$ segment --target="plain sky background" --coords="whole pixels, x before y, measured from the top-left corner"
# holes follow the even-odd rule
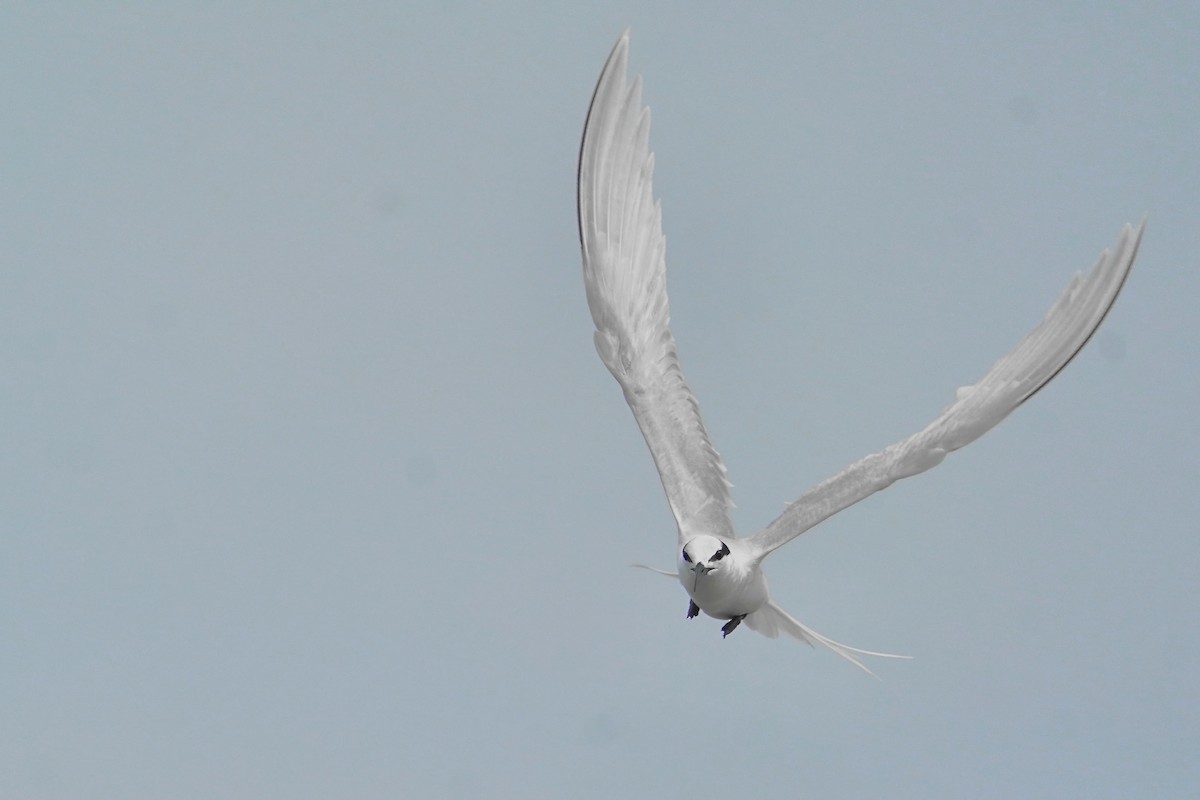
[[[1200,782],[1200,500],[1200,423],[1200,7],[1193,3],[993,3],[962,4],[579,4],[3,3],[0,19],[0,796],[8,798],[710,798],[1183,798]],[[871,661],[876,681],[829,653],[685,618],[686,593],[629,563],[674,564],[675,530],[648,454],[617,386],[593,352],[574,219],[575,160],[590,91],[624,26],[633,26],[631,70],[644,76],[668,243],[669,285],[682,362],[734,484],[739,528],[755,531],[807,486],[922,426],[1038,320],[1075,271],[1089,267],[1126,222],[1150,216],[1142,251],[1124,293],[1090,346],[1053,384],[992,433],[931,471],[856,506],[776,553],[767,570],[780,604],[822,633],[851,645],[914,655],[914,661]]]

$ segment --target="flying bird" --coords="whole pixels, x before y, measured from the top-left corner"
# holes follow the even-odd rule
[[[661,208],[652,191],[653,155],[649,149],[650,112],[642,103],[640,77],[627,80],[628,29],[614,46],[599,78],[586,119],[578,166],[577,210],[587,302],[595,325],[594,344],[601,359],[620,385],[652,455],[677,526],[677,571],[654,570],[678,578],[689,595],[688,619],[702,613],[725,622],[721,630],[726,637],[742,624],[772,639],[784,632],[802,641],[824,646],[866,670],[857,655],[890,656],[837,643],[805,626],[781,608],[772,597],[761,564],[771,553],[827,518],[900,480],[933,468],[950,453],[978,439],[1051,381],[1082,349],[1106,316],[1123,286],[1136,255],[1144,225],[1125,226],[1114,248],[1104,251],[1089,272],[1077,274],[1037,326],[972,385],[959,388],[952,402],[924,429],[854,463],[801,495],[764,529],[742,539],[737,536],[728,512],[732,505],[725,467],[704,426],[697,402],[682,373],[669,321]]]

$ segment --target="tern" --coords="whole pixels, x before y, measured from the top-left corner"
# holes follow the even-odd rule
[[[1125,226],[1114,248],[1104,251],[1089,272],[1077,274],[1037,326],[972,385],[959,388],[952,402],[924,429],[854,463],[801,495],[764,529],[744,538],[737,537],[728,511],[732,505],[725,467],[704,426],[697,402],[682,373],[669,318],[661,208],[651,189],[654,157],[649,148],[650,112],[642,103],[641,78],[627,79],[629,34],[626,29],[609,55],[594,92],[585,124],[578,165],[577,206],[584,284],[595,331],[594,343],[601,360],[620,385],[652,455],[677,526],[677,571],[653,570],[679,579],[689,596],[688,619],[701,613],[724,622],[723,638],[742,624],[772,639],[784,633],[809,644],[821,644],[865,670],[857,655],[892,656],[842,645],[806,627],[781,608],[772,597],[761,564],[771,553],[827,518],[900,480],[932,469],[950,453],[980,438],[1055,378],[1092,337],[1117,298],[1133,264],[1145,224]]]

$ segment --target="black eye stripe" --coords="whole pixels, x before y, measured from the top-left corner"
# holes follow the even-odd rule
[[[728,547],[724,542],[719,550],[710,558],[710,561],[718,561],[724,558],[725,556],[730,554],[730,551]]]
[[[685,549],[682,553],[682,557],[685,562],[689,563],[693,562],[691,558]]]

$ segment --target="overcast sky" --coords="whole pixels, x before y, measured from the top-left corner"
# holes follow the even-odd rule
[[[0,796],[15,798],[709,798],[1168,798],[1190,796],[1200,779],[1200,535],[1200,317],[1200,8],[1195,4],[1002,3],[843,8],[838,4],[579,4],[3,3],[0,18]],[[687,620],[684,590],[629,563],[674,567],[675,530],[650,458],[618,388],[593,351],[574,220],[575,159],[591,88],[624,26],[632,26],[631,70],[644,76],[666,233],[673,322],[684,368],[733,480],[738,528],[752,533],[808,486],[920,427],[1032,327],[1072,276],[1144,214],[1150,222],[1132,277],[1097,337],[1055,382],[993,432],[933,470],[854,507],[775,554],[767,569],[779,603],[816,630],[851,645],[913,655],[913,661],[873,661],[876,681],[829,653],[741,630],[723,642],[714,619]]]

